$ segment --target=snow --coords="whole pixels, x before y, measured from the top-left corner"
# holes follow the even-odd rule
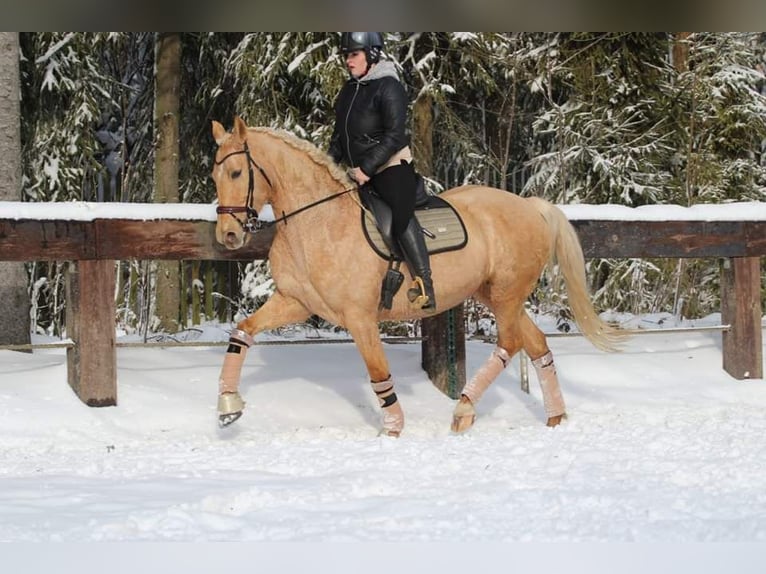
[[[530,396],[519,390],[519,361],[516,357],[480,402],[476,427],[460,437],[448,431],[454,402],[434,389],[421,369],[418,344],[385,344],[408,424],[400,440],[378,437],[378,410],[361,361],[352,343],[314,344],[329,334],[288,330],[260,335],[247,357],[241,389],[248,406],[242,419],[226,430],[217,428],[215,408],[218,375],[230,326],[209,325],[198,336],[217,345],[169,348],[121,346],[118,350],[119,406],[99,409],[85,407],[68,387],[65,349],[39,349],[30,354],[0,350],[0,542],[3,571],[48,572],[68,561],[83,571],[109,563],[110,572],[158,571],[183,561],[184,572],[240,567],[251,559],[252,544],[257,543],[257,567],[281,571],[317,569],[341,556],[334,571],[437,568],[449,572],[501,567],[502,572],[558,566],[572,572],[604,571],[618,563],[625,572],[757,572],[766,534],[766,442],[766,387],[763,379],[737,381],[722,371],[720,332],[664,332],[634,337],[622,353],[604,355],[580,337],[549,337],[570,417],[560,428],[545,428],[540,392],[530,367]],[[99,218],[215,220],[214,205],[0,202],[0,218],[89,220]],[[571,219],[639,219],[764,220],[764,203],[737,203],[724,205],[628,207],[572,205],[561,206]],[[476,372],[493,346],[474,340],[467,343],[467,372]],[[635,318],[624,323],[630,328],[689,326],[666,316]],[[30,552],[27,542],[48,542],[45,552]],[[211,547],[200,543],[221,541],[244,544]],[[721,321],[715,317],[694,323],[704,327]]]
[[[101,202],[24,202],[2,201],[0,205],[0,219],[21,220],[25,219],[90,221],[96,219],[128,219],[137,220],[172,219],[216,221],[215,204],[180,204]],[[652,205],[633,208],[619,205],[601,204],[568,204],[559,206],[570,220],[586,220],[665,221],[676,220],[697,221],[766,221],[766,202],[734,202],[726,204],[700,204],[689,207],[674,205]],[[260,217],[266,220],[273,220],[272,208],[267,205]]]
[[[71,41],[75,37],[75,33],[67,33],[60,41],[54,44],[49,48],[45,54],[37,58],[35,62],[38,64],[44,63],[51,59],[51,58]]]
[[[27,220],[58,220],[91,221],[97,219],[124,219],[139,220],[170,219],[216,221],[216,206],[212,204],[160,203],[82,202],[24,202],[2,201],[0,205],[0,219]]]
[[[287,74],[292,74],[295,70],[299,68],[304,59],[308,56],[315,50],[323,46],[327,45],[328,41],[323,41],[317,42],[308,46],[303,52],[293,59],[293,61],[288,64],[287,69]]]
[[[299,542],[327,552],[341,544],[345,556],[380,542],[397,543],[417,556],[426,549],[455,550],[454,544],[477,545],[499,558],[503,542],[680,544],[762,542],[766,539],[766,416],[765,380],[734,380],[721,369],[721,332],[668,331],[633,337],[622,353],[600,353],[581,337],[549,337],[570,417],[559,428],[547,429],[534,371],[530,368],[530,395],[520,391],[518,356],[484,396],[474,428],[462,436],[448,431],[454,402],[433,387],[421,369],[419,344],[385,344],[408,424],[401,439],[378,437],[379,413],[361,360],[351,342],[315,344],[332,334],[298,330],[261,334],[247,356],[241,390],[248,405],[243,418],[225,430],[216,425],[217,378],[222,363],[228,326],[208,325],[197,335],[200,341],[219,342],[216,346],[160,348],[122,346],[118,348],[118,407],[86,408],[67,386],[66,350],[47,348],[30,353],[0,352],[0,542]],[[490,343],[467,341],[467,373],[474,373],[493,349]],[[634,318],[628,326],[690,326],[665,317]],[[289,557],[300,570],[312,565],[314,551]],[[727,558],[729,566],[761,546],[750,544]],[[52,559],[24,553],[18,557],[26,564]],[[691,557],[682,553],[687,566],[708,553],[695,551]],[[715,316],[695,324],[704,327],[721,320]],[[695,569],[702,572],[716,562],[707,559]],[[530,567],[547,558],[534,554]]]
[[[570,220],[595,219],[604,220],[649,221],[669,221],[674,220],[695,221],[766,221],[766,202],[736,202],[727,204],[699,204],[688,207],[676,205],[650,205],[633,208],[625,206],[602,204],[597,205],[569,204],[559,206]]]

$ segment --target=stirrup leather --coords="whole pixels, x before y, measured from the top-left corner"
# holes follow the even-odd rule
[[[425,292],[425,287],[422,279],[420,276],[416,276],[413,280],[413,285],[408,290],[408,300],[416,306],[421,308],[427,305],[431,301]]]

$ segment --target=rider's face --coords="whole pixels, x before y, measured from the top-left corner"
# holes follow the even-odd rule
[[[350,52],[345,55],[345,60],[346,66],[349,72],[354,78],[358,78],[364,75],[367,70],[367,65],[366,56],[365,51],[359,50],[357,51]]]

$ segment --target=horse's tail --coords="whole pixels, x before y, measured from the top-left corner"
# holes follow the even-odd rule
[[[576,322],[580,330],[593,345],[604,351],[618,351],[628,334],[601,320],[592,304],[586,281],[584,256],[578,237],[574,228],[561,210],[551,203],[540,198],[530,198],[546,221],[551,232],[552,250],[564,278],[568,294],[568,300]]]

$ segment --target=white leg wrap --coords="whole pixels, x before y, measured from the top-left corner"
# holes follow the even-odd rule
[[[247,332],[240,330],[233,330],[230,337],[229,344],[219,378],[219,394],[230,393],[237,393],[241,375],[241,369],[245,359],[248,347],[253,344],[253,339]]]
[[[498,346],[493,351],[488,359],[463,388],[462,394],[469,398],[473,405],[477,403],[485,391],[494,380],[507,365],[510,359],[508,352],[504,349]]]
[[[404,423],[404,415],[397,397],[394,391],[394,383],[390,374],[387,380],[376,382],[371,381],[371,385],[378,399],[380,405],[383,411],[383,432],[387,434],[398,436],[403,429]]]
[[[561,392],[557,376],[552,354],[550,351],[532,362],[535,368],[540,386],[542,391],[545,413],[548,418],[565,414],[566,410],[564,401]]]

